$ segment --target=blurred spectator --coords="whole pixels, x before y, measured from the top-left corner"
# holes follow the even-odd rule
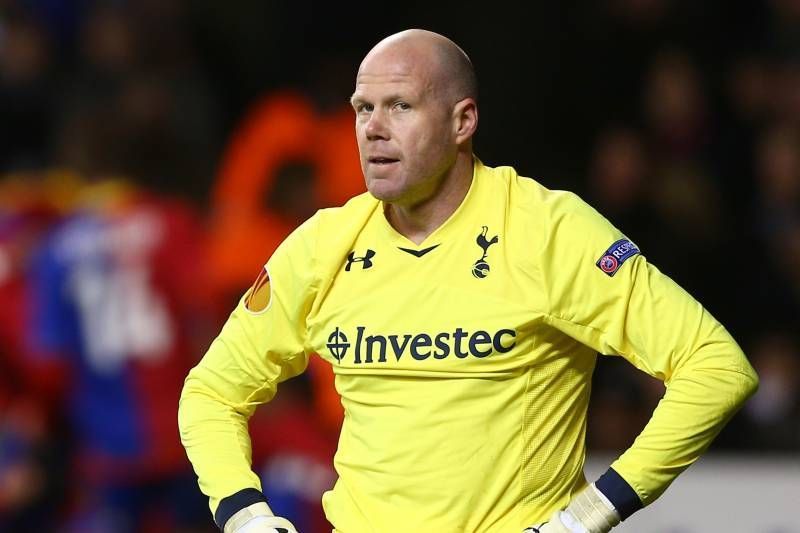
[[[667,161],[693,159],[701,155],[708,144],[709,138],[707,109],[704,92],[697,70],[687,55],[676,50],[664,50],[656,56],[644,85],[644,106],[648,127],[659,157]]]
[[[97,3],[85,19],[80,38],[80,52],[85,61],[80,63],[87,73],[98,78],[108,78],[121,77],[138,66],[141,61],[138,40],[144,36],[132,26],[129,12],[121,4],[107,3]]]
[[[38,352],[61,357],[71,370],[64,403],[76,442],[75,476],[81,488],[72,521],[77,531],[145,531],[145,523],[161,524],[166,530],[202,528],[210,522],[199,495],[193,488],[194,478],[176,436],[177,399],[183,379],[207,340],[205,333],[209,326],[207,287],[199,222],[190,208],[179,202],[156,198],[122,182],[100,181],[85,189],[81,206],[49,235],[32,271],[34,318],[31,336]]]
[[[759,240],[762,244],[763,254],[755,298],[760,305],[767,305],[793,328],[797,326],[797,317],[800,309],[800,200],[800,139],[796,126],[777,125],[765,130],[758,143],[756,176],[759,188],[755,209]]]
[[[737,60],[732,69],[729,76],[729,97],[732,103],[732,111],[742,124],[751,125],[757,125],[767,117],[772,101],[772,82],[770,68],[761,57],[746,55]]]
[[[249,285],[278,244],[310,214],[320,202],[314,197],[314,184],[317,173],[311,153],[314,146],[312,138],[314,118],[312,110],[300,95],[289,93],[266,96],[235,131],[224,154],[212,199],[210,247],[215,288],[228,301],[235,301]]]
[[[233,133],[225,151],[213,193],[211,221],[211,251],[217,288],[230,299],[242,293],[280,242],[319,207],[337,205],[345,198],[364,189],[352,128],[352,110],[343,103],[332,112],[318,115],[311,101],[296,91],[282,91],[263,96],[246,115]]]
[[[600,134],[594,147],[588,173],[589,187],[588,198],[594,206],[639,245],[646,252],[653,239],[652,235],[654,220],[650,197],[653,184],[653,170],[641,136],[633,128],[609,128]]]
[[[763,212],[762,228],[769,240],[780,235],[785,228],[797,223],[798,211],[800,207],[800,138],[797,128],[785,125],[777,125],[766,130],[758,145],[758,162],[757,175],[761,189],[759,200]]]

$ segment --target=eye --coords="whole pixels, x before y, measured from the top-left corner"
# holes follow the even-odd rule
[[[398,101],[393,104],[393,109],[403,111],[409,110],[411,107],[409,104],[403,101]]]
[[[367,113],[372,112],[373,108],[373,105],[368,103],[359,103],[356,107],[356,112],[359,113]]]

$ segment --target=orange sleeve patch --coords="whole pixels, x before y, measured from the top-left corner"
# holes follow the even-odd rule
[[[265,267],[260,273],[248,293],[245,300],[245,307],[252,312],[260,312],[265,310],[270,303],[271,295],[271,289],[269,275]]]

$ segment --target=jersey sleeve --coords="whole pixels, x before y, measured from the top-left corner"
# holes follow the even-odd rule
[[[663,381],[667,390],[646,426],[629,449],[612,464],[601,488],[625,517],[638,508],[655,500],[681,472],[696,460],[739,407],[757,388],[757,377],[740,348],[725,328],[685,291],[645,259],[636,246],[593,209],[571,193],[556,193],[544,224],[540,260],[542,279],[548,302],[545,320],[553,327],[603,354],[622,356],[639,369]],[[608,479],[621,476],[620,484]]]
[[[222,500],[238,493],[252,494],[261,489],[259,479],[251,469],[251,443],[248,431],[248,420],[258,405],[268,401],[276,394],[278,384],[303,372],[308,362],[305,341],[306,318],[315,293],[314,263],[317,217],[313,217],[280,244],[254,285],[243,297],[198,365],[189,372],[181,395],[178,418],[181,438],[198,477],[201,490],[210,498],[210,507],[219,522],[218,508]]]

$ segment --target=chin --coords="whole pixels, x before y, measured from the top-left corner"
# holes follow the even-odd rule
[[[368,187],[368,190],[372,196],[381,201],[389,203],[394,202],[401,198],[402,195],[399,194],[395,191],[388,191],[381,188]]]
[[[403,191],[399,189],[387,179],[373,179],[367,181],[367,188],[371,195],[380,200],[386,202],[393,202],[399,200],[403,195]]]

